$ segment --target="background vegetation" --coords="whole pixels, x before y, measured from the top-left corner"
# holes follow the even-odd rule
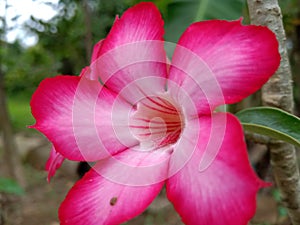
[[[34,46],[24,46],[24,40],[17,39],[12,43],[5,42],[5,35],[8,31],[5,25],[5,18],[0,16],[0,71],[4,76],[4,86],[11,120],[16,133],[30,132],[27,126],[34,123],[29,106],[30,98],[40,82],[47,77],[55,76],[59,74],[74,75],[80,74],[81,69],[89,64],[92,49],[93,45],[106,36],[110,29],[117,14],[121,15],[127,8],[141,1],[137,0],[60,0],[58,4],[54,4],[50,1],[43,1],[58,12],[51,20],[45,21],[32,17],[23,25],[28,33],[36,36],[38,40]],[[189,24],[196,21],[211,19],[227,19],[232,20],[244,17],[243,23],[249,23],[246,0],[152,0],[159,8],[163,15],[165,23],[165,40],[176,43],[180,35]],[[282,9],[285,28],[288,37],[287,43],[294,79],[295,113],[299,116],[300,108],[300,0],[279,0]],[[247,107],[260,104],[258,99],[255,95],[230,109],[234,111]],[[287,216],[282,206],[278,203],[279,215]],[[273,198],[278,202],[276,190],[272,190]],[[262,164],[266,163],[263,159],[258,163]]]

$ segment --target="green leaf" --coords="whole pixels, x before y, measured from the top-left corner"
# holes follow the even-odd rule
[[[24,194],[24,190],[19,185],[17,182],[11,179],[7,178],[0,177],[0,192],[11,194],[21,195]]]
[[[243,14],[246,5],[246,1],[242,0],[225,0],[227,1],[219,0],[210,1],[208,0],[173,0],[165,6],[166,8],[164,15],[166,32],[165,37],[166,41],[176,42],[180,36],[189,25],[194,22],[199,21],[211,19],[219,19],[236,20],[240,18]]]
[[[297,146],[300,147],[300,119],[297,117],[282,110],[276,108],[268,107],[255,107],[240,111],[236,115],[241,122],[245,130],[268,136],[277,139],[285,141]]]
[[[279,216],[282,217],[287,217],[288,216],[288,212],[286,208],[282,206],[278,206],[278,210],[277,208]]]

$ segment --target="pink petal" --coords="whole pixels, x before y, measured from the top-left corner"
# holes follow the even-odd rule
[[[250,25],[244,27],[240,21],[231,21],[213,20],[194,23],[184,32],[179,41],[172,60],[172,65],[170,69],[170,79],[174,81],[189,93],[197,106],[199,112],[207,112],[210,105],[213,108],[218,105],[235,103],[239,101],[258,90],[270,77],[275,72],[279,65],[280,57],[278,50],[278,43],[274,34],[266,27]]]
[[[158,91],[163,92],[165,88],[167,73],[167,61],[166,54],[164,50],[163,33],[163,21],[159,11],[153,3],[139,3],[126,11],[121,18],[117,18],[109,34],[103,42],[101,48],[97,45],[93,55],[93,62],[86,74],[87,77],[97,80],[100,79],[107,87],[120,95],[133,104],[135,104],[142,97],[156,93]]]
[[[101,40],[97,43],[95,45],[93,49],[93,51],[91,59],[91,63],[98,59],[101,53],[101,48],[103,44],[105,39],[103,39]]]
[[[87,224],[92,225],[117,225],[129,220],[143,212],[159,193],[164,184],[164,180],[151,184],[135,185],[129,184],[135,179],[138,183],[140,178],[144,179],[140,175],[144,175],[144,178],[155,176],[159,179],[160,173],[167,173],[167,163],[165,163],[164,171],[153,170],[156,172],[149,170],[145,174],[142,168],[153,165],[153,161],[161,162],[164,157],[157,157],[150,153],[146,152],[125,152],[120,153],[122,156],[117,155],[119,160],[132,165],[134,169],[121,169],[120,163],[104,160],[104,162],[100,162],[79,181],[75,185],[68,194],[61,206],[59,212],[59,216],[61,225],[83,225]],[[113,180],[116,178],[121,178],[121,180]],[[108,177],[104,179],[103,174]],[[111,177],[114,173],[116,177]],[[113,171],[110,174],[109,170]],[[141,168],[142,173],[139,172]]]
[[[56,170],[60,168],[65,158],[59,153],[55,150],[54,146],[52,146],[52,148],[50,152],[50,155],[46,163],[46,164],[45,168],[47,172],[48,171],[47,181],[50,182],[51,178],[55,175],[56,171]]]
[[[50,141],[54,144],[56,151],[68,159],[82,161],[95,161],[99,159],[104,158],[123,150],[127,149],[128,147],[137,143],[131,134],[127,131],[125,126],[121,125],[119,128],[117,123],[112,121],[112,112],[114,108],[119,114],[116,115],[116,121],[122,121],[122,124],[126,124],[127,114],[131,110],[131,106],[120,100],[116,100],[116,95],[110,92],[97,81],[88,80],[84,77],[66,76],[60,76],[53,78],[45,79],[33,95],[31,102],[32,113],[36,120],[36,124],[32,127],[38,130],[47,136]],[[123,137],[124,142],[120,141],[120,137]]]
[[[215,118],[205,117],[201,117],[200,136],[198,142],[198,148],[194,153],[190,161],[185,165],[183,169],[167,181],[167,196],[181,216],[184,224],[193,224],[234,225],[246,225],[255,213],[256,203],[256,194],[259,188],[266,186],[255,174],[249,163],[246,147],[241,126],[237,119],[233,115],[220,113],[213,116]],[[204,171],[199,168],[202,155],[207,150],[208,142],[213,142],[219,139],[222,139],[222,144],[214,161]],[[211,136],[212,126],[212,122],[216,123],[220,122],[219,127],[224,126],[224,115],[226,115],[226,128],[225,133],[220,133],[219,135]]]
[[[185,121],[184,128],[181,133],[179,138],[173,148],[173,152],[171,158],[170,157],[169,170],[168,177],[171,177],[183,168],[186,163],[190,160],[194,153],[197,149],[198,139],[200,131],[200,128],[202,125],[198,119],[199,118],[195,119],[189,119],[191,120],[186,119]],[[188,108],[191,109],[192,107]]]
[[[120,19],[117,17],[109,33],[106,38],[104,43],[101,49],[101,55],[113,49],[125,44],[132,43],[140,41],[149,40],[163,40],[164,29],[163,28],[163,21],[159,11],[156,6],[152,3],[148,2],[143,2],[132,7],[125,11]]]
[[[154,149],[146,149],[142,147],[137,146],[137,147],[123,151],[107,159],[99,161],[95,169],[101,175],[112,182],[124,184],[131,186],[147,186],[153,184],[159,183],[165,181],[168,177],[168,172],[169,160],[171,156],[172,152],[172,148],[169,146],[164,148]]]

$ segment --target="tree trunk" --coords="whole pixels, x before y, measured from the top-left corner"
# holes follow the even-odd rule
[[[25,186],[25,181],[20,161],[19,156],[14,138],[13,132],[7,108],[3,82],[4,78],[4,77],[0,70],[0,129],[2,130],[4,163],[6,172],[5,175],[6,175],[11,178],[16,180],[21,186]]]
[[[262,100],[264,105],[277,107],[289,112],[293,112],[293,108],[294,106],[290,64],[289,63],[286,46],[286,39],[285,32],[283,27],[281,10],[277,0],[247,0],[251,22],[252,24],[268,26],[276,35],[279,43],[279,50],[281,57],[281,61],[279,69],[277,71],[264,86],[262,90]],[[281,194],[282,200],[287,209],[292,222],[295,225],[300,225],[300,178],[295,149],[292,145],[276,140],[272,140],[268,145],[271,155],[271,162],[275,179]]]
[[[7,31],[6,17],[8,6],[7,0],[5,2],[5,8],[3,20],[3,28],[0,34],[0,46],[1,50],[0,59],[0,131],[2,131],[3,145],[3,155],[5,167],[6,171],[5,175],[10,177],[18,182],[21,186],[25,187],[25,181],[22,169],[16,144],[14,138],[13,131],[9,115],[6,102],[6,98],[4,84],[4,80],[3,63],[2,59],[6,57],[7,42],[1,40],[5,40],[5,35]]]
[[[1,51],[0,58],[0,139],[2,133],[3,145],[3,152],[0,153],[3,157],[0,165],[2,170],[0,176],[9,177],[13,179],[18,182],[20,186],[25,187],[25,178],[24,178],[19,156],[14,138],[13,131],[10,121],[9,114],[7,108],[5,92],[4,85],[3,58],[6,57],[6,50],[7,44],[2,36],[5,36],[6,32],[6,11],[8,7],[7,0],[4,2],[5,8],[2,30],[0,30],[0,47]],[[11,225],[9,224],[21,225],[22,215],[21,217],[22,211],[21,209],[22,205],[22,198],[19,196],[15,196],[11,194],[4,193],[0,193],[0,221],[1,225]]]

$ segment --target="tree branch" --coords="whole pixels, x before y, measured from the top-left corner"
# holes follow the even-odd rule
[[[277,0],[247,0],[251,22],[252,24],[268,26],[276,35],[279,43],[279,50],[281,57],[281,63],[279,68],[275,74],[262,89],[262,96],[263,104],[270,106],[277,107],[289,112],[293,112],[293,97],[290,65],[287,54],[285,32],[283,27],[281,10]],[[271,164],[273,168],[275,179],[281,194],[282,200],[287,209],[292,222],[295,225],[300,225],[300,178],[296,155],[294,146],[280,141],[272,141],[268,144],[271,154]]]

